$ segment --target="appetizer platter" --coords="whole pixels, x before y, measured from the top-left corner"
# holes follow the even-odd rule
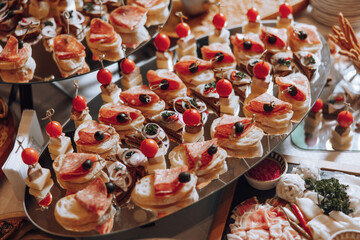
[[[103,66],[114,64],[143,46],[154,36],[158,33],[160,27],[164,25],[170,13],[172,1],[168,0],[146,3],[139,1],[127,1],[126,5],[117,1],[74,1],[24,1],[13,0],[2,3],[0,11],[0,38],[1,42],[0,55],[1,62],[0,71],[0,83],[13,83],[20,84],[37,83],[62,80],[98,70]]]
[[[54,235],[71,237],[96,236],[100,233],[117,233],[138,227],[183,210],[190,204],[199,204],[198,200],[205,198],[235,180],[265,157],[295,129],[318,97],[324,86],[329,71],[330,53],[325,41],[311,26],[297,24],[302,30],[293,34],[293,39],[310,32],[318,39],[318,63],[316,72],[309,80],[305,75],[301,75],[302,82],[298,85],[300,69],[292,60],[280,56],[276,63],[289,61],[284,65],[287,69],[293,64],[294,71],[282,74],[265,59],[275,54],[266,51],[258,34],[242,34],[243,28],[237,27],[228,30],[220,26],[214,38],[206,36],[195,41],[186,23],[182,21],[177,32],[180,37],[175,54],[162,44],[156,44],[167,38],[159,34],[155,41],[158,52],[156,56],[136,67],[126,61],[121,62],[131,77],[126,76],[120,80],[122,87],[120,94],[116,85],[111,91],[104,91],[104,82],[108,86],[112,80],[98,79],[103,93],[88,103],[80,94],[74,97],[71,119],[60,132],[58,127],[49,131],[50,143],[69,142],[63,132],[72,139],[72,145],[49,147],[41,154],[38,160],[42,167],[51,170],[51,177],[54,181],[51,191],[53,203],[40,211],[37,200],[27,189],[24,204],[25,210],[31,221],[39,228]],[[263,42],[279,42],[280,48],[271,48],[271,52],[284,51],[283,42],[276,32],[262,33]],[[262,21],[266,31],[276,31],[276,21]],[[296,102],[288,103],[288,95],[296,96]],[[182,56],[175,65],[171,58],[178,55]],[[234,51],[233,55],[229,39],[230,34]],[[99,201],[94,204],[92,198],[96,196]],[[208,39],[217,39],[210,45]],[[137,81],[140,74],[144,81]],[[264,53],[259,55],[259,47]],[[85,226],[85,218],[90,224]],[[255,45],[255,51],[249,49]],[[255,58],[259,61],[248,61]]]

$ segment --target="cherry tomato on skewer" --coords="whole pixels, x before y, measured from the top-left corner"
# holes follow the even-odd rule
[[[159,148],[158,145],[155,140],[151,139],[146,139],[141,142],[140,150],[146,157],[151,158],[155,156],[158,151]]]
[[[186,125],[191,127],[196,126],[200,123],[201,119],[201,115],[198,110],[194,109],[187,109],[183,114],[183,120]]]
[[[255,76],[259,78],[266,78],[266,77],[270,72],[270,64],[268,62],[262,61],[263,62],[258,62],[254,67],[253,71]]]
[[[318,99],[317,99],[312,109],[311,110],[312,112],[317,113],[323,108],[323,102],[320,98]]]
[[[216,85],[216,90],[220,97],[222,97],[227,98],[231,93],[233,89],[232,85],[230,81],[226,79],[222,79],[218,81]]]
[[[112,75],[111,71],[105,68],[103,68],[99,70],[97,74],[97,78],[98,82],[102,84],[102,85],[106,85],[110,84],[111,81],[113,76]]]
[[[280,17],[285,18],[287,18],[291,13],[292,15],[292,6],[287,3],[284,3],[280,5],[279,8],[279,13]]]
[[[49,136],[54,138],[58,138],[62,133],[62,127],[60,123],[56,121],[52,121],[48,123],[46,127],[46,131]]]
[[[179,38],[187,37],[189,35],[190,31],[190,26],[186,23],[182,22],[177,25],[175,30]]]
[[[85,98],[81,95],[76,95],[78,96],[75,96],[72,102],[73,107],[76,111],[80,112],[87,108],[87,102]]]
[[[155,37],[154,42],[155,46],[159,52],[160,51],[163,52],[170,48],[170,41],[169,37],[166,34],[160,33]]]
[[[132,73],[134,70],[136,66],[134,61],[132,59],[126,58],[121,62],[121,66],[120,66],[123,73],[128,74]]]
[[[346,128],[350,127],[353,122],[354,121],[353,116],[351,112],[344,110],[346,111],[342,111],[338,114],[337,119],[338,122],[340,126]]]
[[[213,18],[212,22],[216,29],[221,30],[226,24],[226,20],[227,20],[225,15],[223,13],[219,13],[217,14],[213,17]]]
[[[255,8],[250,8],[247,12],[247,14],[246,14],[249,21],[250,22],[256,22],[257,18],[259,15],[259,13],[257,9]]]
[[[33,148],[26,148],[22,151],[21,155],[23,162],[28,165],[32,165],[38,162],[39,158],[39,155],[37,151]]]

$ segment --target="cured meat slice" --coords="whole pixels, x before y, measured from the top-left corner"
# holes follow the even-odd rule
[[[236,207],[233,211],[234,214],[238,215],[242,215],[246,212],[249,212],[253,210],[256,210],[260,205],[258,200],[257,197],[253,197],[253,198],[248,199],[243,202]]]
[[[292,96],[289,92],[286,94],[298,101],[304,101],[308,98],[309,88],[309,83],[307,77],[301,73],[294,73],[296,74],[291,74],[287,76],[283,77],[277,77],[276,79],[276,83],[280,86],[280,90],[282,91],[287,89],[287,88],[291,86],[295,88],[296,90],[296,95]]]
[[[221,118],[219,123],[215,128],[215,137],[220,138],[228,138],[233,135],[234,131],[234,126],[236,122],[240,122],[244,125],[244,129],[242,133],[240,134],[236,134],[236,137],[242,137],[246,135],[247,133],[253,129],[255,125],[251,123],[252,119],[248,118],[243,118],[238,116],[234,116],[225,114]]]
[[[104,124],[101,124],[95,121],[91,121],[86,127],[82,129],[78,132],[79,138],[79,139],[77,142],[77,144],[94,144],[108,140],[110,137],[110,133],[107,132],[109,128],[110,127]],[[98,131],[102,131],[104,134],[104,139],[101,141],[96,140],[95,137],[95,133]]]
[[[299,41],[304,43],[304,42],[310,45],[317,45],[321,43],[321,41],[318,34],[316,30],[316,27],[312,25],[302,24],[296,24],[295,26],[291,26],[288,28],[288,32],[289,36]],[[307,37],[304,39],[303,40],[299,38],[299,34],[297,34],[301,31],[302,31],[306,33]]]
[[[97,158],[96,154],[80,153],[67,153],[63,161],[63,164],[60,171],[60,178],[63,180],[68,180],[80,177],[92,171],[92,169],[96,166],[97,162]],[[94,163],[90,169],[86,170],[82,167],[82,165],[86,160],[90,160]]]
[[[195,57],[190,56],[185,59],[187,60],[182,60],[176,63],[174,67],[174,69],[177,74],[190,75],[202,72],[206,70],[212,69],[212,65],[210,62],[210,61],[203,60]]]
[[[62,34],[55,37],[54,36],[53,43],[54,41],[53,46],[55,55],[60,59],[67,59],[81,57],[85,57],[85,48],[78,40],[71,36],[66,34]]]
[[[259,54],[264,52],[266,50],[265,49],[264,45],[259,36],[259,34],[252,33],[242,34],[238,33],[236,34],[231,36],[231,43],[235,46],[243,51],[248,52],[255,53]],[[245,49],[244,46],[244,41],[249,41],[252,43],[250,49]]]
[[[90,36],[89,38],[90,42],[96,42],[101,41],[99,42],[106,43],[112,42],[117,39],[116,38],[116,33],[114,30],[113,26],[99,18],[93,18],[90,25]]]
[[[126,124],[130,121],[129,120],[125,120],[127,121],[121,123],[117,121],[117,116],[121,113],[129,114],[130,117],[132,121],[136,119],[141,115],[141,111],[138,110],[130,107],[119,102],[117,103],[101,107],[99,111],[99,121],[117,125],[122,124]]]
[[[128,29],[130,30],[134,30],[146,15],[148,10],[142,7],[130,5],[126,5],[117,8],[110,13],[110,21],[115,24]]]
[[[259,96],[253,99],[245,106],[246,110],[251,111],[249,112],[264,114],[262,115],[276,116],[284,114],[288,112],[292,109],[292,105],[273,96],[266,92]],[[267,113],[264,109],[264,104],[269,104],[272,102],[274,103],[272,111],[268,112]]]
[[[147,73],[147,78],[149,82],[150,86],[158,85],[164,80],[168,81],[169,85],[167,89],[165,90],[176,90],[184,87],[184,85],[180,78],[173,72],[166,70],[160,69],[155,71],[153,70],[149,70]]]
[[[226,63],[231,63],[235,62],[235,57],[232,52],[230,47],[228,44],[214,43],[208,46],[203,46],[201,49],[202,56],[204,60],[206,60],[210,61],[210,60],[215,58],[220,53],[222,53],[223,57],[222,60],[218,59],[217,62]]]
[[[106,222],[101,225],[100,225],[96,227],[96,231],[97,231],[101,234],[109,233],[112,230],[114,221],[114,217],[110,217]]]
[[[246,239],[249,240],[262,240],[269,239],[269,232],[262,229],[252,229],[248,231],[247,232]]]
[[[160,194],[160,195],[173,193],[177,191],[181,188],[183,184],[179,182],[178,177],[181,172],[185,172],[189,170],[187,166],[183,166],[179,167],[170,169],[158,169],[154,170],[154,184],[155,194]]]
[[[131,106],[142,106],[146,105],[153,104],[159,101],[160,99],[158,95],[152,91],[151,91],[149,87],[145,85],[134,87],[120,93],[120,99]],[[141,100],[144,96],[148,96],[150,97],[148,102],[141,101]]]
[[[261,34],[260,37],[263,42],[265,42],[266,45],[271,44],[269,45],[275,46],[279,49],[285,48],[287,45],[287,33],[286,29],[282,28],[276,28],[263,26],[261,30]],[[270,38],[271,36],[275,36],[276,37],[276,41],[274,43],[270,44],[268,40],[269,36]]]
[[[20,62],[25,61],[29,58],[31,54],[31,50],[26,46],[29,44],[25,44],[24,47],[19,50],[18,47],[18,41],[14,36],[10,36],[3,50],[1,51],[0,56],[0,60],[5,61],[16,62]]]
[[[150,8],[155,6],[161,3],[163,1],[161,0],[135,0],[135,2],[133,2],[140,6],[146,8]]]
[[[111,203],[112,195],[107,193],[107,190],[105,184],[100,177],[96,178],[92,183],[82,190],[78,191],[75,195],[75,199],[85,208],[89,211],[95,214],[100,217],[101,215],[102,217],[109,207]]]
[[[190,170],[194,168],[200,159],[201,163],[200,168],[207,165],[213,158],[217,156],[217,153],[213,155],[208,154],[207,149],[212,145],[216,145],[217,147],[217,139],[215,138],[208,141],[192,143],[189,143],[185,144],[186,154],[188,158],[188,166]]]

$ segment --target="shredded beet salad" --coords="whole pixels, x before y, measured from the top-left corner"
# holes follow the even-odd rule
[[[263,181],[267,181],[272,180],[278,178],[281,174],[281,168],[279,164],[273,160],[267,158],[250,170],[248,173],[249,176],[257,180]]]

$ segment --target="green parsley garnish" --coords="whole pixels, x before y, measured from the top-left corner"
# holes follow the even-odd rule
[[[283,65],[287,67],[290,67],[291,63],[291,61],[289,60],[284,59],[286,58],[280,58],[277,60],[278,64]]]
[[[238,71],[235,75],[237,79],[242,79],[246,77],[246,74],[244,72]]]
[[[204,87],[204,90],[207,91],[212,88],[213,89],[217,88],[216,87],[216,83],[214,82],[209,82],[211,83],[206,83]]]
[[[306,57],[307,61],[308,61],[307,65],[311,64],[315,64],[316,62],[314,58],[311,54],[308,54]]]
[[[94,10],[94,4],[91,2],[89,2],[85,4],[83,8],[84,13],[85,12],[89,12]]]
[[[158,131],[158,126],[156,124],[150,123],[146,125],[145,130],[144,130],[146,134],[151,135],[156,135]]]
[[[54,24],[50,21],[45,21],[44,24],[46,26],[53,26]]]
[[[134,151],[130,151],[126,153],[125,157],[128,159],[134,154],[136,153]]]
[[[161,113],[161,117],[165,120],[166,120],[170,117],[175,115],[175,112],[167,111],[165,111]]]

